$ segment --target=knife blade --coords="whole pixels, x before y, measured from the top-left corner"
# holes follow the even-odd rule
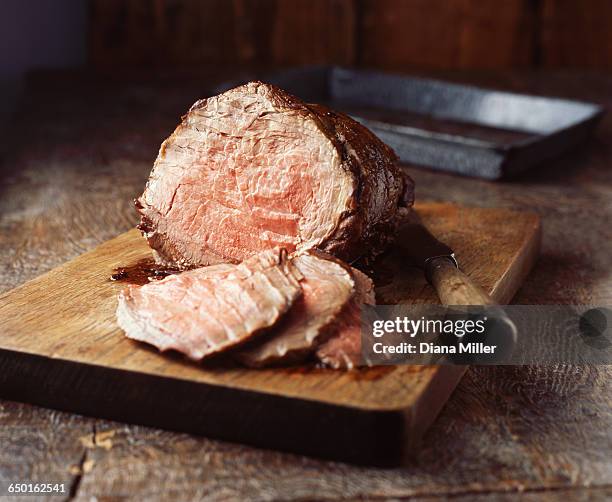
[[[427,280],[431,283],[432,277],[431,273],[437,260],[443,260],[447,261],[458,268],[459,266],[454,253],[451,248],[439,240],[430,233],[426,226],[422,224],[417,212],[414,209],[404,223],[400,226],[396,243],[402,251],[404,256],[408,258],[413,265],[423,270]]]

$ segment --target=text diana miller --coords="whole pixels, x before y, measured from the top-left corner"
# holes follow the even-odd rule
[[[438,345],[431,343],[422,342],[418,344],[403,342],[399,344],[387,346],[380,342],[376,342],[373,346],[374,353],[381,354],[387,353],[392,354],[454,354],[458,353],[483,354],[491,354],[495,352],[497,345],[487,345],[481,342],[459,343],[458,348],[454,345]]]

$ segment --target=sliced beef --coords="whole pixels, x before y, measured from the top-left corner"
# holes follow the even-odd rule
[[[354,280],[349,266],[319,252],[308,252],[295,257],[292,261],[303,277],[301,284],[303,293],[283,319],[263,340],[255,340],[255,345],[244,349],[236,357],[247,366],[257,367],[300,362],[314,351],[319,338],[350,301],[354,293]]]
[[[333,327],[333,335],[319,347],[316,354],[318,359],[327,366],[337,369],[351,369],[361,364],[361,306],[364,304],[375,305],[374,285],[370,278],[361,272],[354,270],[355,285],[356,287],[355,294],[347,306],[338,317],[337,322]]]
[[[131,286],[120,294],[117,312],[118,323],[129,338],[149,343],[161,350],[175,349],[196,360],[241,344],[263,330],[275,324],[301,294],[301,275],[288,259],[286,251],[277,248],[254,255],[239,265],[221,264],[180,273],[142,286]]]
[[[140,228],[161,262],[182,268],[189,268],[223,262],[240,262],[254,253],[279,246],[293,252],[316,248],[329,252],[346,261],[373,256],[381,251],[393,237],[397,222],[412,204],[413,182],[397,167],[397,158],[394,152],[363,126],[346,116],[321,106],[309,105],[273,86],[258,82],[251,82],[214,97],[196,102],[173,133],[162,145],[144,192],[136,204],[142,217]]]

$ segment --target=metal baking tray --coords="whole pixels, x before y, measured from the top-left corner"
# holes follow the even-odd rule
[[[368,127],[395,150],[402,162],[430,167],[439,170],[492,180],[508,177],[535,166],[572,148],[584,141],[594,128],[604,112],[603,107],[591,103],[505,92],[433,80],[331,66],[292,69],[261,75],[245,75],[242,79],[224,83],[215,90],[220,92],[254,78],[277,85],[307,101],[325,104],[350,115]]]

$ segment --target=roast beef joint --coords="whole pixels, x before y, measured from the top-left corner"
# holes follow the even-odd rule
[[[315,248],[328,252],[348,262],[380,253],[393,237],[398,218],[412,203],[412,184],[399,168],[395,153],[367,129],[348,117],[320,106],[308,105],[275,87],[258,82],[252,82],[215,97],[196,102],[170,137],[162,144],[145,190],[136,204],[142,217],[140,227],[159,260],[183,268],[189,268],[223,262],[240,262],[255,252],[281,246],[290,253]]]
[[[142,196],[135,202],[142,219],[139,226],[159,264],[183,271],[155,282],[128,288],[120,294],[117,319],[128,337],[154,345],[161,350],[175,349],[196,360],[224,352],[246,365],[255,367],[297,363],[316,357],[333,368],[349,368],[359,364],[359,305],[375,302],[371,280],[347,263],[364,263],[380,254],[393,241],[398,224],[407,216],[413,201],[413,183],[400,167],[393,151],[362,125],[344,115],[319,105],[307,104],[276,87],[259,82],[252,82],[194,104],[170,137],[163,142]]]

